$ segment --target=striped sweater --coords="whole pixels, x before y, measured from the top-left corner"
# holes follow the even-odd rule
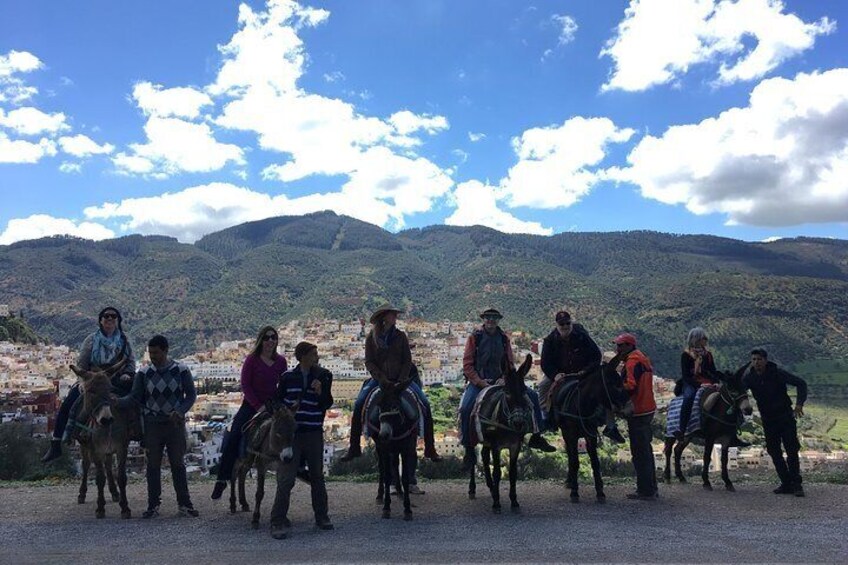
[[[326,410],[331,407],[334,402],[331,391],[333,377],[331,372],[318,366],[313,367],[307,377],[303,373],[298,365],[293,369],[286,372],[281,376],[277,391],[276,398],[291,407],[300,402],[295,417],[297,424],[297,433],[323,430],[323,423]],[[313,384],[316,380],[321,382],[321,395],[317,394],[313,389]]]

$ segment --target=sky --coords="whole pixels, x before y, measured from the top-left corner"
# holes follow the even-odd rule
[[[0,0],[0,245],[62,233],[97,240],[137,233],[169,235],[190,244],[209,232],[267,217],[332,210],[396,231],[433,225],[485,225],[505,232],[549,235],[569,231],[654,230],[675,233],[703,233],[754,241],[803,236],[848,239],[848,2],[841,0],[539,0],[344,0],[323,2],[170,0],[128,3],[96,0],[73,2]]]

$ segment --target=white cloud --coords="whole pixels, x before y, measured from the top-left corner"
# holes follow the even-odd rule
[[[486,134],[484,133],[480,133],[468,132],[468,137],[469,139],[472,143],[480,141],[486,138]]]
[[[69,235],[94,240],[100,240],[114,237],[114,232],[100,224],[91,222],[78,222],[70,219],[58,218],[42,214],[39,214],[20,219],[13,219],[9,221],[5,230],[0,235],[0,245],[7,245],[19,241],[58,235]]]
[[[574,18],[568,15],[554,15],[550,18],[559,28],[558,45],[562,46],[574,41],[578,26]]]
[[[422,130],[431,135],[449,128],[448,120],[443,116],[423,115],[419,115],[407,110],[403,110],[395,113],[390,116],[388,120],[398,133],[403,136]]]
[[[130,153],[121,152],[112,160],[120,173],[151,175],[155,178],[162,178],[183,172],[198,173],[220,170],[229,163],[245,164],[242,149],[236,145],[220,143],[215,139],[211,127],[204,123],[198,124],[175,118],[154,117],[150,117],[144,128],[148,140],[147,144],[130,144]]]
[[[206,94],[191,87],[178,87],[165,89],[160,85],[153,84],[149,82],[139,82],[134,86],[132,96],[143,113],[148,116],[171,117],[194,119],[198,117],[202,108],[213,104],[212,99]]]
[[[193,242],[208,233],[245,222],[281,215],[295,215],[326,210],[348,215],[378,225],[385,225],[395,213],[391,205],[375,197],[356,193],[352,191],[310,195],[291,199],[285,195],[274,196],[226,183],[212,183],[154,197],[134,198],[85,209],[84,214],[89,219],[116,219],[124,222],[121,226],[121,230],[149,234],[163,234],[173,236],[184,242]]]
[[[771,243],[784,239],[782,236],[771,236],[761,240],[761,243]]]
[[[599,164],[606,157],[606,149],[609,144],[626,142],[635,132],[630,128],[619,129],[609,118],[586,118],[578,116],[567,120],[561,125],[526,130],[521,136],[513,139],[513,147],[519,160],[509,171],[507,177],[500,182],[503,195],[511,207],[526,206],[540,208],[554,208],[571,206],[590,191],[593,185],[601,179],[601,172],[591,167]]]
[[[814,23],[805,23],[797,15],[784,13],[785,5],[779,0],[632,0],[613,38],[608,41],[600,55],[613,58],[613,71],[603,90],[641,91],[656,85],[671,82],[687,72],[692,65],[710,62],[720,62],[717,83],[726,83],[761,78],[785,60],[813,47],[817,36],[832,33],[836,24],[825,17]],[[752,37],[757,41],[755,46],[747,47],[743,41]]]
[[[459,162],[464,164],[468,159],[470,155],[465,151],[461,149],[457,148],[452,150],[451,153],[453,155],[459,160]]]
[[[4,133],[0,131],[0,163],[6,163],[29,164],[35,163],[47,156],[54,156],[57,152],[55,143],[47,138],[43,138],[37,143],[21,140],[12,140]]]
[[[507,233],[523,233],[545,235],[553,234],[553,229],[543,227],[540,223],[520,220],[514,216],[498,208],[497,203],[499,196],[496,188],[474,180],[458,184],[452,196],[456,209],[445,221],[446,225],[464,226],[483,225]]]
[[[696,124],[673,126],[659,137],[644,137],[628,156],[630,167],[621,171],[611,170],[610,176],[639,185],[643,196],[668,204],[683,204],[694,214],[723,213],[731,224],[741,223],[764,226],[782,226],[816,222],[848,222],[848,69],[835,69],[824,73],[800,74],[793,79],[776,78],[763,81],[752,90],[748,107],[734,108]]]
[[[335,82],[344,81],[346,78],[344,74],[340,71],[334,71],[331,73],[325,73],[323,76],[325,82],[331,83]]]
[[[87,136],[82,134],[78,134],[73,136],[64,136],[59,139],[59,145],[64,152],[76,157],[83,158],[101,154],[111,154],[114,150],[114,146],[107,143],[100,145]]]
[[[33,107],[23,107],[4,113],[0,108],[0,126],[11,129],[21,135],[37,135],[45,133],[53,134],[70,128],[66,123],[66,116],[62,113],[57,113],[49,114],[37,109]]]
[[[79,163],[66,162],[62,162],[59,167],[59,171],[68,174],[77,174],[81,173],[82,169],[82,165]]]
[[[26,85],[18,75],[34,71],[43,68],[42,62],[30,52],[13,50],[5,55],[0,55],[0,102],[11,102],[19,105],[37,94],[37,88]]]

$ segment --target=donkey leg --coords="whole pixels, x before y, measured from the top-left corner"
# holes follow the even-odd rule
[[[412,513],[409,488],[414,467],[413,458],[417,457],[415,450],[415,445],[413,442],[411,445],[404,448],[402,459],[402,468],[400,476],[401,480],[401,491],[403,495],[404,515],[403,519],[407,521],[412,520]]]
[[[604,491],[604,487],[599,457],[597,447],[597,438],[589,438],[587,441],[587,450],[591,465],[596,493],[596,498],[597,502],[601,503],[605,502],[606,498]]]
[[[677,438],[666,438],[664,442],[664,446],[663,450],[665,459],[664,479],[666,483],[671,483],[671,457],[673,452],[673,448]]]
[[[390,466],[391,462],[391,456],[387,445],[382,451],[380,456],[381,478],[383,482],[384,493],[383,500],[383,509],[382,516],[385,520],[391,518],[391,489],[392,475]]]
[[[112,502],[119,502],[120,498],[113,471],[114,459],[113,455],[109,454],[105,459],[105,469],[108,487],[111,496]]]
[[[713,490],[709,477],[709,470],[714,442],[714,438],[707,438],[705,441],[703,463],[702,473],[701,473],[703,484],[703,488],[707,490]]]
[[[735,488],[729,477],[728,469],[729,441],[730,438],[726,438],[722,446],[721,457],[721,475],[723,482],[724,480],[726,490],[734,493]]]
[[[97,497],[96,518],[100,519],[105,517],[105,497],[104,493],[106,485],[106,478],[104,460],[99,458],[95,460],[96,478],[97,489],[98,493]]]
[[[266,467],[264,463],[259,463],[257,466],[257,481],[255,497],[255,505],[251,525],[253,529],[258,529],[260,522],[260,508],[264,495],[264,490],[266,471]]]
[[[579,463],[578,440],[575,434],[570,434],[566,446],[568,464],[567,487],[571,490],[570,497],[571,502],[575,503],[579,503],[578,480]]]
[[[511,510],[514,512],[520,512],[520,506],[517,497],[517,482],[518,468],[517,463],[520,452],[521,442],[511,445],[509,452],[509,480],[510,486],[509,495],[511,503]]]
[[[250,512],[250,506],[247,500],[246,489],[245,485],[247,473],[251,467],[245,467],[239,475],[238,490],[239,504],[242,512]],[[257,459],[257,480],[260,473],[259,468],[260,463]]]
[[[126,519],[131,518],[132,514],[128,504],[126,493],[127,481],[127,443],[124,442],[118,452],[117,457],[117,479],[119,491],[119,503],[121,510],[121,518]]]
[[[684,439],[679,441],[674,449],[674,457],[675,475],[679,482],[684,483],[688,482],[681,468],[681,460],[683,452],[688,445],[690,441],[687,437]]]
[[[483,447],[481,451],[481,457],[483,465],[483,471],[485,480],[487,487],[491,490],[493,487],[493,481],[491,471],[491,459],[492,449],[488,447]]]
[[[501,454],[499,446],[494,446],[492,450],[493,467],[492,472],[492,485],[490,490],[493,500],[492,510],[496,513],[501,513],[501,508],[499,492],[499,486],[501,478],[501,467],[500,454]]]
[[[83,445],[81,449],[82,460],[81,465],[81,481],[78,496],[78,504],[85,504],[88,485],[88,478],[91,462],[90,455],[87,447]]]
[[[468,492],[468,496],[470,500],[474,500],[476,497],[476,464],[472,464],[470,467],[470,475]]]

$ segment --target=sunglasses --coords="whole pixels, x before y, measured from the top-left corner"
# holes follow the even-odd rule
[[[114,320],[118,318],[117,314],[110,313],[106,313],[101,316],[101,319]]]
[[[501,317],[500,316],[492,315],[488,315],[483,317],[485,318],[483,319],[488,320],[497,321],[501,319]]]
[[[262,337],[262,341],[277,341],[278,337],[279,336],[271,334],[267,334]]]
[[[560,321],[562,322],[558,322],[558,326],[565,327],[567,327],[571,325],[573,323],[570,321]]]

